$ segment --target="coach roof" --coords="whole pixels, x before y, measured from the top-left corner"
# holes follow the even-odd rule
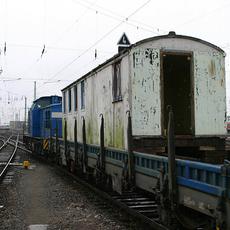
[[[126,49],[120,52],[96,67],[81,77],[64,88],[60,91],[65,91],[65,90],[86,78],[105,66],[109,63],[114,61],[118,58],[124,56],[128,51],[132,49],[132,48],[151,41],[154,41],[162,39],[169,39],[173,38],[180,39],[184,39],[193,41],[198,42],[217,50],[219,52],[225,55],[225,52],[219,47],[213,44],[198,38],[193,37],[189,36],[181,35],[177,35],[174,31],[170,31],[167,35],[164,35],[147,38],[137,42]]]

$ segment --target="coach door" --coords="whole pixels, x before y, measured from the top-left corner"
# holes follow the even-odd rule
[[[192,118],[192,92],[191,69],[191,54],[169,53],[162,53],[162,76],[161,80],[163,81],[162,85],[163,97],[163,121],[163,125],[165,130],[167,130],[168,118],[168,105],[172,106],[174,114],[175,128],[175,135],[191,135],[193,131]]]

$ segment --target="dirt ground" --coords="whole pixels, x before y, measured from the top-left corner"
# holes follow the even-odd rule
[[[127,220],[127,216],[113,208],[103,204],[103,202],[92,193],[75,182],[63,176],[53,167],[33,159],[31,159],[31,167],[27,170],[21,167],[15,167],[15,174],[13,180],[9,185],[0,185],[0,218],[1,222],[0,229],[7,229],[14,230],[29,229],[33,230],[52,229],[90,230],[105,229],[140,229],[142,228],[132,221]]]

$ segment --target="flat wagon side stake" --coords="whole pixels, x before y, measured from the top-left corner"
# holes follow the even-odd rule
[[[77,134],[77,121],[75,117],[74,130],[74,156],[75,160],[74,158],[75,162],[74,166],[76,166],[74,167],[78,166],[78,162],[79,164],[78,159],[78,149]]]
[[[56,121],[56,125],[55,132],[56,132],[55,135],[55,151],[56,155],[55,153],[56,157],[56,160],[59,164],[60,153],[58,136],[58,129],[59,129],[58,125],[58,121]]]
[[[171,106],[168,106],[169,110],[168,132],[167,134],[168,148],[168,180],[169,198],[170,202],[171,210],[175,212],[177,208],[178,200],[178,191],[176,178],[176,168],[175,151],[175,147],[174,128],[174,118],[173,111]]]
[[[103,173],[105,170],[105,159],[104,144],[104,119],[103,114],[100,114],[101,118],[100,134],[100,168],[102,171]]]
[[[64,153],[65,155],[67,168],[69,168],[69,164],[68,151],[67,135],[67,122],[65,118],[64,125]]]
[[[130,188],[134,188],[135,186],[135,173],[134,162],[133,145],[132,127],[132,121],[130,113],[130,111],[127,111],[128,115],[127,135],[128,145],[128,172],[129,186]]]
[[[85,119],[82,115],[83,124],[82,125],[82,131],[83,145],[83,149],[82,162],[83,166],[82,164],[83,168],[82,166],[83,170],[83,173],[87,173],[87,156],[86,141],[86,132],[85,123]]]
[[[195,229],[189,225],[191,224],[183,218],[183,214],[180,213],[178,209],[178,193],[177,176],[176,167],[175,150],[175,146],[174,125],[174,117],[173,110],[172,106],[168,105],[169,114],[167,131],[168,157],[168,190],[169,210],[168,215],[169,213],[168,220],[168,226],[170,226],[170,229],[177,229],[177,226],[178,222],[187,229]]]
[[[106,181],[105,166],[105,155],[104,138],[104,119],[103,114],[98,115],[101,117],[100,134],[100,149],[99,154],[97,159],[96,170],[96,183],[99,185],[105,186],[104,185]]]

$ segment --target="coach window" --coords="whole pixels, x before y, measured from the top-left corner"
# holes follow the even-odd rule
[[[71,107],[72,103],[71,99],[72,99],[71,93],[71,89],[69,89],[68,92],[68,102],[69,112],[71,112]]]
[[[85,107],[85,83],[83,80],[81,83],[81,109],[84,109]]]
[[[121,62],[119,61],[115,63],[113,67],[113,101],[118,101],[122,100],[121,91]]]
[[[74,88],[74,110],[77,111],[78,109],[78,103],[77,90],[77,85],[75,85]]]
[[[66,112],[66,92],[63,92],[63,110],[65,114]]]

